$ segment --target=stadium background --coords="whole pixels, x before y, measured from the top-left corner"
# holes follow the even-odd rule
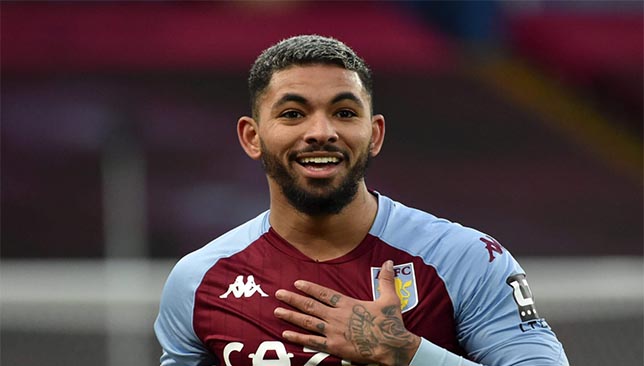
[[[337,37],[351,46],[369,62],[375,72],[375,109],[388,118],[386,145],[367,176],[369,186],[403,202],[494,235],[524,264],[540,310],[561,338],[573,365],[642,365],[643,323],[642,223],[643,5],[640,1],[403,2],[296,2],[1,3],[1,162],[0,365],[155,365],[160,352],[152,332],[161,285],[175,260],[267,208],[266,184],[259,165],[244,156],[235,136],[235,121],[248,111],[245,78],[255,56],[268,45],[294,34],[315,33]]]

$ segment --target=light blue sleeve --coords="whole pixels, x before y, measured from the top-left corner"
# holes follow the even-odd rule
[[[496,366],[502,365],[525,366],[567,366],[568,362],[562,346],[548,324],[537,314],[533,295],[530,291],[524,271],[508,251],[492,238],[473,230],[475,234],[466,247],[462,248],[462,254],[456,263],[460,271],[457,275],[450,276],[452,284],[447,283],[455,303],[455,316],[457,323],[457,335],[462,346],[467,352],[470,359],[485,365]]]
[[[488,366],[568,366],[568,361],[562,346],[544,319],[534,312],[533,298],[524,271],[508,251],[492,238],[478,231],[403,205],[384,196],[379,195],[379,211],[370,233],[395,247],[422,258],[425,263],[435,268],[445,285],[453,306],[458,341],[470,360]],[[440,366],[473,365],[473,364],[424,339],[413,359],[413,366],[435,365]]]
[[[546,322],[534,312],[533,298],[523,270],[507,250],[492,238],[478,231],[403,205],[379,194],[379,211],[370,233],[395,247],[412,255],[421,257],[426,264],[434,267],[445,285],[454,309],[454,316],[458,341],[470,360],[488,366],[569,366],[562,346]],[[475,365],[424,339],[413,359],[413,366],[435,365],[442,366]]]
[[[163,290],[160,305],[159,314],[154,325],[155,333],[163,351],[160,361],[162,366],[209,366],[217,363],[210,354],[194,332],[192,315],[194,306],[195,291],[202,278],[197,278],[201,273],[191,270],[190,255],[179,261],[169,276]]]
[[[442,251],[439,271],[444,279],[451,297],[453,301],[459,341],[468,354],[469,361],[423,339],[412,361],[411,366],[433,365],[438,366],[472,366],[476,365],[499,366],[568,366],[569,364],[562,346],[546,322],[537,315],[533,296],[529,288],[524,271],[508,251],[492,238],[474,230],[455,226],[454,232],[447,231],[443,238],[449,250]]]

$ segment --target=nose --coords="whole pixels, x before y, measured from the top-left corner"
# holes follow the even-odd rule
[[[327,115],[318,114],[311,116],[311,117],[307,124],[307,129],[304,136],[304,140],[309,144],[317,144],[322,145],[335,142],[338,140],[338,135],[333,122]]]

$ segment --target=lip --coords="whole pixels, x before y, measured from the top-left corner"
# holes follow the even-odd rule
[[[326,164],[318,167],[310,165],[304,166],[296,162],[296,169],[300,171],[304,177],[316,179],[326,179],[331,178],[337,175],[341,169],[342,162],[336,164]]]
[[[342,166],[345,160],[343,154],[339,152],[331,152],[321,151],[319,152],[314,152],[298,154],[294,162],[297,170],[301,172],[304,177],[316,179],[326,179],[331,178],[338,174],[343,167]],[[336,164],[325,164],[317,165],[313,164],[303,165],[299,163],[299,160],[305,158],[310,158],[312,157],[334,157],[340,161]]]

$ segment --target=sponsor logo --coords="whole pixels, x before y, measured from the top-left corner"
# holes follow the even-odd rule
[[[519,273],[511,276],[507,278],[506,283],[513,288],[513,297],[518,307],[518,311],[521,318],[522,322],[527,322],[539,319],[539,316],[536,310],[532,293],[526,279],[526,275]]]
[[[243,297],[247,298],[259,293],[261,297],[268,297],[268,295],[262,290],[260,285],[255,283],[254,275],[248,275],[244,283],[244,275],[239,275],[233,283],[229,285],[228,290],[223,294],[218,297],[223,298],[227,298],[231,293],[235,298],[239,298]]]
[[[295,350],[292,345],[287,345],[279,341],[263,341],[258,345],[256,350],[253,350],[254,346],[238,342],[230,342],[224,347],[222,356],[225,366],[233,366],[239,364],[248,365],[247,359],[251,359],[251,366],[286,366],[299,365],[310,366],[338,364],[342,366],[351,366],[355,365],[351,361],[343,360],[339,361],[331,360],[333,356],[329,358],[330,354],[311,349],[306,347],[302,347],[302,351]],[[364,365],[367,366],[379,366],[375,364]]]
[[[401,302],[401,310],[403,313],[412,309],[418,304],[418,295],[414,267],[412,262],[394,266],[394,280],[396,292]],[[381,267],[371,267],[372,291],[374,300],[378,299],[380,296],[379,278]]]

